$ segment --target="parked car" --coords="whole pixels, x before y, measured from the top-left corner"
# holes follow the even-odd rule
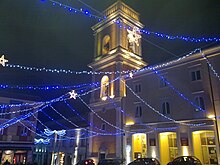
[[[180,156],[176,158],[173,160],[174,161],[168,163],[167,165],[202,165],[200,160],[194,156]]]
[[[160,162],[155,158],[137,158],[137,159],[128,164],[129,165],[160,165]]]
[[[87,159],[79,161],[76,165],[95,165],[94,161],[92,160],[94,159]]]
[[[123,165],[123,160],[119,159],[103,159],[99,160],[99,161],[97,165]]]

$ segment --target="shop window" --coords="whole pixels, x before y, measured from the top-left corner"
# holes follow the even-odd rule
[[[176,134],[174,133],[170,134],[168,136],[169,152],[170,158],[172,161],[176,156],[177,158],[178,152],[177,143]]]
[[[194,81],[201,80],[201,74],[200,70],[196,70],[198,71],[192,71],[191,74],[191,80]]]
[[[170,104],[168,102],[164,102],[162,105],[162,111],[163,115],[167,115],[171,113],[170,110]]]
[[[106,154],[104,153],[100,153],[99,155],[99,159],[102,160],[106,158]]]
[[[203,97],[199,96],[195,98],[195,102],[198,107],[194,110],[197,112],[201,111],[199,108],[199,107],[203,110],[205,110],[205,105]]]
[[[135,116],[136,118],[140,118],[142,115],[142,108],[139,104],[138,106],[137,104],[135,112]]]
[[[132,151],[133,159],[140,158],[146,158],[147,156],[147,138],[146,134],[142,133],[135,133],[137,134],[133,134],[132,137],[132,144],[133,148]]]
[[[194,151],[194,155],[202,161],[202,164],[207,164],[218,165],[217,152],[216,142],[215,135],[214,131],[208,130],[200,130],[202,131],[197,131],[193,132],[193,147],[195,148]]]
[[[109,80],[108,75],[107,77],[106,75],[102,77],[101,82],[101,88],[100,97],[102,100],[106,100],[109,95]]]
[[[102,45],[102,54],[107,54],[110,50],[110,37],[111,36],[107,35],[103,38]]]

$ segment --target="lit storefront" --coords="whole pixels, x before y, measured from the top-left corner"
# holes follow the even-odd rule
[[[192,133],[193,139],[193,141],[194,155],[202,161],[202,164],[206,165],[211,164],[218,164],[217,156],[216,145],[216,141],[214,133],[214,131],[207,130],[203,130],[201,131],[195,131]]]
[[[132,137],[132,147],[133,145],[132,154],[132,158],[135,159],[140,158],[144,158],[148,155],[146,155],[147,153],[147,147],[146,138],[146,134],[142,133],[137,133],[139,134],[133,134]]]
[[[31,152],[33,152],[29,149],[16,149],[11,148],[9,149],[1,149],[0,152],[0,156],[2,165],[7,159],[11,164],[21,163],[24,164],[28,163],[27,162],[30,158]]]

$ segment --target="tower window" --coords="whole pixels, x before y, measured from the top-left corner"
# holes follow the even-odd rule
[[[102,77],[101,82],[101,88],[100,97],[102,100],[106,100],[109,95],[109,80],[108,75],[107,77],[106,75]]]
[[[128,51],[132,52],[133,54],[135,50],[134,51],[135,48],[134,43],[132,43],[128,42]]]
[[[110,50],[110,37],[111,36],[107,35],[103,38],[102,45],[102,54],[107,54]]]
[[[162,105],[162,111],[163,115],[171,114],[170,113],[170,106],[168,102],[164,102]]]
[[[191,72],[191,80],[194,81],[201,80],[201,74],[200,70],[195,71]]]
[[[194,110],[197,112],[201,111],[202,108],[204,110],[205,110],[205,106],[204,99],[201,97],[199,96],[195,98],[195,102],[198,107]],[[199,107],[201,108],[200,110]]]

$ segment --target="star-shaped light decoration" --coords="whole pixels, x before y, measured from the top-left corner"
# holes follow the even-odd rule
[[[132,31],[128,29],[127,28],[128,35],[127,36],[129,40],[130,43],[134,43],[138,46],[139,46],[139,42],[138,41],[141,37],[142,36],[137,33],[138,29],[137,27],[134,27]]]
[[[71,90],[73,91],[69,92],[70,96],[70,98],[72,98],[76,99],[77,93],[76,94],[75,90]]]
[[[1,63],[4,68],[6,62],[8,62],[8,60],[4,58],[4,55],[2,55],[0,59],[0,65]]]
[[[130,78],[133,78],[133,73],[131,71],[129,74]]]

